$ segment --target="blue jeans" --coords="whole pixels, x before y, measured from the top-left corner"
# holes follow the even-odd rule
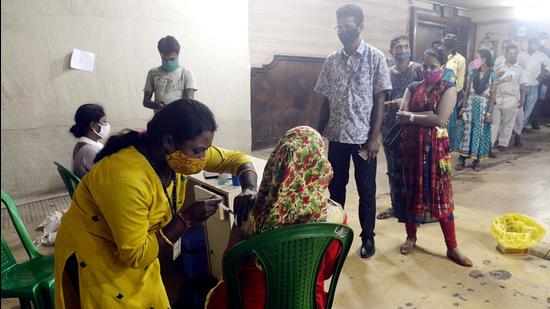
[[[523,126],[526,127],[529,122],[532,113],[535,108],[538,98],[538,92],[539,86],[537,85],[535,86],[526,86],[525,89],[525,98],[524,115]]]

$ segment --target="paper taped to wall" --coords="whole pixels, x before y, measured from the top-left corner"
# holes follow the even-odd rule
[[[92,72],[94,67],[95,58],[95,54],[91,52],[84,51],[77,49],[73,49],[70,65],[71,68],[81,70]]]

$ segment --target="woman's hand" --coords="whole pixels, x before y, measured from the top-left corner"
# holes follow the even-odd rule
[[[403,99],[402,98],[398,98],[393,100],[387,101],[385,101],[385,105],[393,105],[400,106],[402,103]]]
[[[462,116],[465,112],[465,108],[461,108],[458,112],[458,116],[461,117],[462,117]]]
[[[181,212],[182,216],[191,223],[194,224],[199,223],[204,221],[214,214],[217,210],[219,204],[223,201],[220,199],[204,199],[206,200],[194,201],[191,205]]]
[[[492,117],[490,113],[486,113],[484,119],[486,123],[492,123]]]
[[[245,188],[240,194],[235,197],[234,202],[234,209],[236,217],[236,222],[239,227],[243,221],[247,220],[248,213],[254,202],[255,202],[257,193],[255,188]]]
[[[396,106],[401,106],[403,102],[403,98],[398,98],[393,100],[393,104],[398,105]]]
[[[412,114],[411,112],[405,111],[398,111],[396,114],[396,121],[400,124],[410,124],[410,117]]]

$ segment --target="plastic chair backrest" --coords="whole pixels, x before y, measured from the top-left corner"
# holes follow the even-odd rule
[[[1,190],[1,200],[5,205],[8,211],[11,220],[22,243],[30,259],[36,258],[42,256],[38,251],[34,245],[33,241],[30,237],[18,210],[14,202],[8,194]]]
[[[1,271],[2,273],[6,270],[12,266],[16,264],[16,260],[15,260],[11,251],[6,241],[2,235],[1,240]]]
[[[80,178],[77,176],[71,171],[66,168],[62,165],[56,162],[53,162],[57,167],[58,172],[60,175],[68,191],[71,199],[76,188],[80,182]]]
[[[316,292],[316,282],[320,264],[331,242],[335,239],[339,240],[342,245],[329,288],[326,308],[331,308],[338,278],[352,243],[353,239],[353,231],[347,226],[338,224],[322,223],[307,223],[280,228],[254,236],[233,246],[223,258],[223,274],[228,293],[229,308],[242,308],[242,302],[237,267],[242,258],[251,254],[255,255],[265,274],[267,287],[266,308],[316,308],[315,296]]]

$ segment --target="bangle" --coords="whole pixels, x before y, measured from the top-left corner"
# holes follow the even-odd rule
[[[250,171],[256,174],[257,175],[256,171],[254,170],[256,169],[249,167],[251,168],[246,168],[241,171],[237,174],[237,178],[241,179],[240,178],[240,177],[244,172],[249,171]]]
[[[159,234],[161,237],[166,243],[172,247],[174,247],[174,243],[168,239],[168,237],[163,233],[162,229],[159,229]]]
[[[191,221],[183,217],[184,216],[180,213],[177,213],[177,218],[184,224],[187,229],[191,228],[192,226],[192,225]]]

